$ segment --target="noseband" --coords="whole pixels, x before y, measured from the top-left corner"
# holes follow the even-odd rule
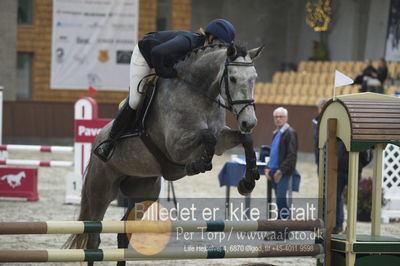
[[[219,105],[234,113],[233,106],[236,105],[240,104],[244,104],[244,105],[236,115],[237,119],[241,113],[247,106],[251,106],[255,107],[254,99],[237,100],[233,100],[230,93],[229,84],[229,78],[228,67],[231,66],[236,66],[249,67],[254,66],[254,62],[231,62],[227,59],[226,58],[224,70],[220,83],[220,89],[222,85],[222,82],[224,82],[225,92],[227,98],[228,104],[228,105],[222,104],[224,103],[219,103]]]

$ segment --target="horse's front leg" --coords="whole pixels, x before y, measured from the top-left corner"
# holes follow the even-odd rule
[[[238,191],[241,195],[246,195],[250,194],[253,190],[255,186],[255,180],[259,180],[260,176],[258,170],[256,162],[257,162],[256,156],[254,151],[253,142],[253,137],[249,134],[243,134],[241,137],[243,148],[244,146],[246,161],[246,173],[245,177],[241,179],[237,187]]]
[[[213,132],[209,129],[201,129],[199,130],[192,130],[184,132],[176,132],[172,135],[175,137],[167,139],[167,147],[168,153],[171,157],[171,159],[177,162],[185,162],[186,175],[193,175],[203,173],[212,169],[212,160],[215,150],[216,138]]]
[[[212,131],[208,129],[204,129],[199,132],[198,139],[198,147],[192,155],[193,159],[189,161],[186,165],[186,173],[189,175],[193,175],[206,172],[212,170],[212,159],[214,155],[215,151],[215,147],[217,142],[216,138]]]
[[[238,131],[225,127],[220,133],[218,137],[218,141],[216,147],[216,154],[220,156],[223,152],[240,144],[242,144],[244,148],[246,161],[246,173],[244,178],[239,182],[238,187],[238,192],[242,195],[247,195],[252,192],[255,186],[255,180],[258,180],[260,177],[256,163],[257,161],[253,146],[253,140],[251,134],[243,134]]]

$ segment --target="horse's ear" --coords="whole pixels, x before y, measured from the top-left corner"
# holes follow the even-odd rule
[[[263,51],[264,47],[264,44],[263,46],[249,50],[248,52],[250,56],[253,61],[258,58],[262,51]]]
[[[231,43],[228,48],[227,50],[227,54],[228,58],[230,58],[232,60],[236,57],[237,53],[237,51],[235,45],[232,43]]]

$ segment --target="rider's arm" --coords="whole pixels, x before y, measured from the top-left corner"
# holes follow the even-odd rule
[[[152,63],[154,67],[157,74],[162,77],[167,78],[171,78],[176,77],[176,72],[171,66],[169,67],[165,65],[165,59],[167,55],[172,56],[176,56],[184,54],[190,51],[191,47],[190,40],[183,36],[179,35],[174,38],[168,41],[156,46],[152,49],[151,56]]]

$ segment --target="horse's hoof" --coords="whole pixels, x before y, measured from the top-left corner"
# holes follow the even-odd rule
[[[202,161],[198,161],[197,164],[197,169],[198,169],[200,173],[205,173],[206,171],[210,171],[212,168],[212,163],[210,162],[206,163]]]
[[[205,166],[205,171],[209,171],[212,170],[212,163],[206,163]]]
[[[237,187],[238,192],[242,195],[244,196],[248,196],[253,190],[255,187],[255,182],[254,180],[250,180],[250,181],[244,178],[242,179],[241,179]]]
[[[187,175],[195,175],[200,173],[201,172],[199,168],[200,164],[197,162],[192,162],[188,164],[187,164],[185,168],[186,168],[186,171]]]
[[[249,173],[251,177],[251,179],[258,180],[260,179],[260,175],[257,169],[254,171],[252,171]],[[247,172],[246,175],[247,177]]]
[[[186,165],[186,173],[189,175],[195,175],[201,173],[203,173],[212,169],[212,164],[210,163],[205,163],[201,161],[194,161],[196,162],[192,162]]]

